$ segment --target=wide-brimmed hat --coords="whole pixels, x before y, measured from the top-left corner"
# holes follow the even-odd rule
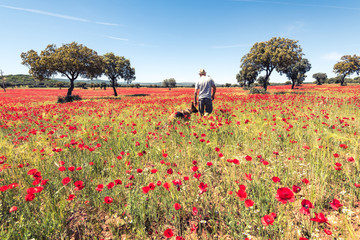
[[[200,69],[199,74],[206,74],[206,71],[204,69]]]

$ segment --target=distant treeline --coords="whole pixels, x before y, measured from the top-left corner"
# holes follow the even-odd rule
[[[33,88],[68,88],[71,84],[67,81],[63,81],[51,79],[47,79],[43,81],[39,81],[35,79],[30,75],[22,74],[15,75],[4,75],[5,80],[4,83],[6,88],[22,87]],[[91,81],[80,81],[75,82],[75,87],[84,89],[88,89],[90,88],[94,89],[98,88],[103,89],[110,87],[110,83],[102,82],[103,83],[97,82],[91,83]],[[137,88],[141,87],[158,88],[168,88],[160,83],[158,84],[138,84],[117,84],[117,87],[122,87]],[[324,84],[336,84],[341,82],[338,76],[333,78],[329,78],[325,80]],[[346,78],[345,83],[360,83],[360,77],[355,77],[354,79]],[[218,84],[219,87],[239,87],[239,84],[226,83],[224,84]],[[279,85],[291,85],[291,81],[288,81],[284,83],[271,83],[272,86]],[[176,87],[194,87],[194,84],[188,85],[181,85],[177,84]],[[313,83],[316,82],[308,82],[302,84]],[[255,87],[260,84],[254,83]]]

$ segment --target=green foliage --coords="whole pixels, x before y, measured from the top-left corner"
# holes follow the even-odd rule
[[[67,95],[71,96],[74,86],[74,81],[79,77],[92,79],[102,74],[104,63],[102,59],[95,51],[75,42],[69,44],[65,44],[58,48],[54,45],[49,45],[39,55],[35,50],[30,50],[21,54],[22,64],[30,68],[29,72],[35,79],[43,80],[56,74],[60,74],[70,80],[70,87]]]
[[[163,80],[163,86],[166,87],[172,88],[176,87],[176,80],[173,78],[169,78],[171,79],[167,79]]]
[[[117,96],[116,88],[117,82],[117,80],[121,78],[123,79],[129,84],[136,79],[135,74],[135,69],[131,67],[130,60],[125,58],[122,56],[117,56],[113,53],[107,53],[103,56],[104,66],[104,73],[110,80],[112,86],[114,90],[114,95]]]
[[[314,73],[312,77],[316,80],[316,84],[319,85],[321,85],[326,82],[327,78],[327,74],[325,73]]]
[[[354,55],[353,56],[349,55],[346,55],[341,57],[341,61],[335,64],[333,68],[333,71],[340,76],[340,82],[341,86],[344,86],[344,81],[346,77],[347,76],[352,74],[355,73],[359,75],[360,73],[360,56]]]
[[[251,88],[250,89],[249,94],[268,94],[267,90],[266,92],[265,90],[266,89],[253,87]]]
[[[292,84],[292,90],[294,87],[296,83],[298,86],[302,84],[306,76],[305,73],[311,70],[311,65],[307,58],[302,58],[301,61],[289,66],[283,72],[291,82]]]
[[[295,64],[301,60],[302,56],[302,51],[301,47],[297,43],[298,41],[293,40],[285,38],[275,37],[268,41],[264,42],[255,43],[248,54],[245,55],[241,60],[240,73],[237,81],[253,80],[258,76],[256,75],[265,70],[265,79],[262,83],[266,92],[268,84],[268,80],[273,70],[275,70],[280,73],[284,73],[288,67]]]
[[[58,103],[63,103],[72,102],[77,100],[81,100],[82,98],[78,95],[73,95],[69,96],[58,96],[57,104]]]

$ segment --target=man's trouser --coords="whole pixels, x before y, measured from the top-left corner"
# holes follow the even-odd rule
[[[199,111],[201,115],[204,115],[204,109],[208,114],[212,113],[213,109],[213,107],[212,100],[207,98],[203,98],[205,99],[199,99]]]

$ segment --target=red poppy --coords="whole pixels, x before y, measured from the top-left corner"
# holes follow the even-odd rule
[[[245,188],[246,187],[243,185],[240,186],[240,188],[237,193],[237,197],[238,196],[240,201],[244,201],[247,197],[247,192],[246,194]],[[244,186],[245,187],[241,187],[242,186]]]
[[[166,181],[163,185],[164,188],[169,191],[170,185],[171,184],[167,182]]]
[[[202,182],[201,182],[198,187],[199,187],[201,191],[200,195],[201,194],[207,191],[207,189],[205,189],[209,186],[208,185]]]
[[[354,162],[355,161],[353,157],[350,157],[346,159],[348,160],[346,161],[350,162]]]
[[[170,238],[174,235],[172,229],[167,229],[164,231],[164,235],[166,238]]]
[[[332,235],[332,232],[330,230],[326,229],[324,229],[324,232],[328,235]]]
[[[297,193],[301,191],[301,187],[294,185],[293,184],[292,191],[295,193]]]
[[[169,175],[173,174],[173,170],[174,169],[170,168],[167,170],[167,172]]]
[[[107,184],[107,188],[110,189],[111,189],[115,186],[114,182],[109,182],[111,183]]]
[[[196,216],[198,212],[198,209],[195,207],[193,207],[192,212],[193,215]]]
[[[254,205],[254,201],[249,199],[245,200],[245,206],[248,207],[252,207]]]
[[[310,183],[308,182],[310,181],[306,178],[302,179],[302,182],[306,184]]]
[[[265,215],[265,216],[261,218],[261,221],[262,223],[265,227],[269,225],[273,225],[274,219],[275,218],[271,215]]]
[[[302,208],[300,209],[300,213],[302,213],[306,215],[309,215],[310,217],[310,213],[309,209],[312,208],[314,208],[313,204],[308,200],[304,200],[306,199],[302,200],[301,205],[302,203]]]
[[[143,193],[146,194],[150,191],[150,187],[148,186],[146,186],[142,188]]]
[[[214,164],[211,162],[207,162],[206,165],[208,166],[212,166]]]
[[[337,210],[341,207],[343,206],[340,202],[339,200],[335,199],[334,198],[332,202],[330,202],[331,207],[335,210]]]
[[[245,173],[245,179],[250,180],[248,181],[252,181],[252,175],[250,172],[249,174]]]
[[[62,166],[61,167],[60,166],[58,170],[61,171],[61,172],[66,170],[66,167]]]
[[[273,183],[280,182],[280,178],[279,178],[275,176],[276,177],[272,177],[272,181],[275,182]]]
[[[157,169],[153,169],[152,168],[151,173],[153,173],[153,174],[157,172]]]
[[[113,202],[113,199],[111,197],[107,196],[104,198],[105,203],[109,204]]]
[[[75,197],[75,195],[71,194],[70,194],[67,200],[70,201],[74,199]]]
[[[294,202],[295,200],[294,194],[290,189],[285,187],[286,188],[279,188],[277,191],[276,197],[275,198],[280,202],[284,204],[286,204],[288,202]]]
[[[179,203],[175,203],[174,206],[175,210],[177,210],[181,209],[181,205]]]
[[[252,161],[252,157],[248,155],[244,157],[246,158],[245,159],[248,161]]]
[[[9,211],[10,213],[13,212],[17,211],[18,209],[18,207],[16,206],[12,206]]]
[[[328,222],[328,221],[327,217],[326,219],[323,213],[319,213],[318,215],[315,211],[315,218],[312,218],[309,220],[314,221],[320,223],[326,223],[330,225]]]
[[[115,180],[114,181],[116,185],[121,185],[122,183],[123,182],[119,179],[117,179]]]
[[[71,183],[71,179],[68,177],[66,177],[62,180],[62,184],[65,185],[69,183],[70,181]]]
[[[35,196],[34,194],[30,193],[26,195],[25,198],[26,201],[30,201],[34,200]]]

